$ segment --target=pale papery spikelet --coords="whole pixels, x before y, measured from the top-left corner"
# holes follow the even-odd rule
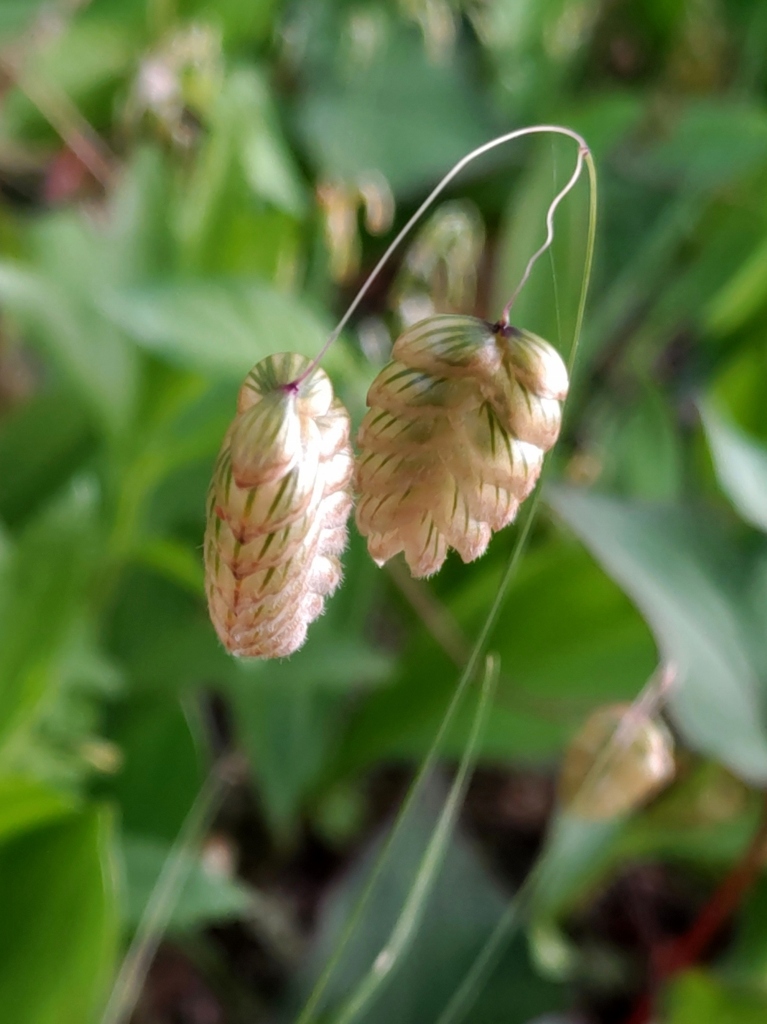
[[[347,544],[346,524],[352,507],[350,488],[354,462],[349,444],[350,424],[347,410],[335,396],[328,376],[319,368],[298,385],[292,386],[310,364],[306,358],[292,353],[269,356],[252,369],[239,391],[236,416],[225,436],[214,470],[208,498],[204,553],[207,597],[211,619],[222,643],[235,656],[271,659],[291,654],[303,644],[309,624],[322,613],[325,598],[335,590],[341,579],[340,555]]]
[[[675,767],[673,738],[662,722],[643,714],[625,702],[597,708],[585,722],[570,744],[565,754],[558,785],[560,802],[571,812],[587,820],[605,820],[631,812],[656,794],[674,778]]]
[[[450,547],[455,549],[466,563],[484,554],[493,532],[513,522],[519,506],[536,485],[545,452],[555,443],[560,429],[561,404],[568,390],[568,373],[560,356],[549,343],[526,331],[460,315],[436,315],[411,326],[395,341],[391,361],[378,375],[368,391],[368,411],[359,429],[356,486],[359,496],[356,511],[357,524],[375,561],[380,565],[402,551],[414,577],[430,576],[441,568]]]

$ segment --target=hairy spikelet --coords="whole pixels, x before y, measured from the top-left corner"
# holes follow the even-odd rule
[[[675,770],[672,737],[662,723],[646,716],[632,722],[631,716],[637,713],[629,704],[614,704],[597,709],[586,721],[569,746],[565,756],[559,782],[560,800],[570,811],[587,820],[605,820],[634,810],[672,780]],[[624,727],[626,736],[621,737]]]
[[[319,368],[298,386],[290,386],[309,365],[304,356],[278,353],[255,365],[239,391],[237,414],[226,435],[216,464],[208,498],[205,543],[206,588],[211,618],[222,643],[233,655],[269,659],[289,655],[303,644],[309,624],[322,613],[325,597],[334,591],[342,578],[339,557],[347,542],[346,524],[352,504],[349,486],[353,472],[348,412],[335,396],[327,375]]]
[[[393,360],[378,375],[367,394],[370,408],[359,429],[357,523],[372,556],[380,565],[402,550],[414,576],[427,576],[439,570],[452,546],[466,563],[484,554],[492,533],[513,521],[519,505],[532,490],[540,472],[544,452],[554,444],[560,428],[561,404],[568,387],[567,371],[555,348],[533,334],[510,327],[496,328],[482,320],[467,316],[439,315],[418,322],[402,334],[393,346]]]

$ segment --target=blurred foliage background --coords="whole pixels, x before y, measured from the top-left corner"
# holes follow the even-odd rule
[[[501,532],[482,561],[467,568],[454,560],[428,585],[374,567],[356,535],[347,554],[345,583],[299,655],[280,663],[237,664],[223,653],[207,620],[202,590],[201,545],[206,484],[242,378],[255,361],[274,351],[315,352],[386,243],[451,163],[495,134],[536,122],[563,123],[585,134],[598,162],[601,202],[594,277],[571,401],[528,552],[491,640],[502,671],[465,807],[412,948],[359,1019],[414,1024],[436,1021],[542,849],[547,867],[530,909],[468,1013],[473,1023],[645,1021],[651,996],[659,1021],[748,1023],[767,1020],[767,933],[763,789],[767,781],[767,6],[756,0],[1,0],[0,26],[0,1008],[13,1024],[234,1024],[295,1019],[370,869],[412,771],[435,736],[469,646],[490,606],[516,531]],[[470,166],[398,254],[325,364],[357,420],[368,385],[401,327],[437,309],[496,317],[544,234],[546,206],[573,169],[573,143],[543,138],[506,147]],[[664,712],[677,740],[677,779],[649,803],[608,821],[589,823],[557,808],[554,781],[570,740],[595,708],[633,699],[662,658],[679,668]],[[331,1021],[379,951],[407,895],[477,703],[472,692],[444,744],[445,768],[410,814],[314,1019]],[[561,205],[551,257],[541,260],[515,307],[515,322],[570,350],[586,247],[586,182]],[[691,950],[713,905],[723,926]]]

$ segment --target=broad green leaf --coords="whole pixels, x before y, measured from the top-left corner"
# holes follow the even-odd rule
[[[767,163],[767,120],[761,107],[750,103],[734,104],[715,99],[703,99],[688,103],[678,115],[672,131],[650,148],[641,161],[646,170],[667,180],[677,178],[690,188],[713,188],[732,182]]]
[[[305,202],[301,183],[296,168],[280,134],[276,115],[265,80],[255,69],[244,67],[231,72],[216,105],[209,134],[193,170],[182,202],[180,222],[184,265],[190,272],[228,273],[256,273],[268,279],[274,278],[280,265],[295,264],[297,239],[295,218],[302,212]]]
[[[488,759],[538,760],[555,755],[589,709],[606,701],[630,699],[637,693],[656,663],[654,640],[641,617],[621,591],[581,549],[560,539],[553,538],[528,552],[489,643],[502,657],[502,676],[496,701],[482,744],[482,756]],[[415,757],[426,747],[451,695],[458,670],[424,630],[419,630],[405,655],[404,664],[394,684],[371,695],[351,722],[339,755],[339,770],[346,771],[379,757]],[[485,563],[459,573],[460,586],[445,599],[448,610],[468,638],[475,636],[496,588],[501,569],[491,554]],[[447,744],[451,754],[460,750],[471,709],[471,698]],[[492,550],[500,555],[506,550],[500,537]]]
[[[681,442],[670,404],[656,388],[646,386],[638,400],[627,407],[623,403],[615,408],[612,419],[602,425],[600,441],[600,454],[602,465],[600,485],[614,493],[647,500],[662,501],[674,500],[680,493],[683,476],[683,452]]]
[[[665,998],[666,1012],[663,1019],[670,1024],[700,1024],[705,1021],[720,1024],[762,1024],[767,1013],[767,1000],[761,991],[724,983],[714,975],[701,969],[695,969],[685,973],[671,984]]]
[[[114,889],[111,818],[101,810],[89,810],[23,835],[0,846],[0,905],[4,908],[0,920],[0,1005],[7,1020],[27,1024],[82,1024],[92,1020],[103,997],[116,952],[117,922]]]
[[[5,42],[7,37],[11,37],[25,29],[28,25],[39,13],[40,9],[44,7],[45,0],[1,0],[0,5],[0,38]]]
[[[708,408],[704,413],[703,419],[717,477],[723,489],[743,518],[759,529],[767,532],[767,448],[757,443],[745,433]]]
[[[33,717],[55,679],[54,668],[82,596],[93,553],[92,534],[94,527],[92,497],[86,486],[78,491],[72,491],[28,526],[9,555],[5,568],[5,587],[0,589],[0,736],[3,740]]]
[[[623,818],[597,822],[584,820],[565,811],[553,817],[544,846],[537,863],[533,900],[536,914],[545,917],[552,915],[576,893],[582,894],[584,888],[597,879],[607,866],[612,848],[625,823]]]
[[[182,854],[186,862],[183,867],[185,882],[175,901],[168,927],[169,932],[187,931],[209,924],[245,916],[250,908],[251,900],[246,889],[239,883],[206,867],[201,858]],[[126,875],[127,903],[124,922],[131,929],[138,924],[165,862],[171,851],[171,846],[156,839],[128,833],[123,842],[123,855]]]
[[[466,839],[459,834],[454,837],[429,900],[419,932],[394,977],[364,1017],[366,1024],[395,1021],[399,1024],[417,1024],[436,1020],[505,908],[508,897],[489,876]],[[385,943],[407,896],[436,821],[440,802],[433,790],[415,809],[396,841],[354,938],[348,946],[327,990],[327,1007],[336,1007],[348,995]],[[518,936],[506,951],[490,981],[472,1009],[471,1024],[491,1024],[501,1019],[506,1024],[522,1024],[536,1014],[561,1007],[562,991],[538,977],[531,970],[522,939]],[[323,909],[314,948],[290,995],[282,1021],[295,1020],[295,1011],[323,963],[331,952],[381,850],[377,842],[341,883]]]
[[[185,367],[243,378],[258,359],[277,351],[294,351],[308,355],[314,354],[324,342],[327,333],[319,320],[295,297],[279,292],[271,285],[257,281],[204,279],[197,281],[188,281],[115,295],[107,300],[108,310],[139,344]]]
[[[576,389],[584,378],[583,362],[591,363],[633,318],[642,314],[675,272],[680,250],[689,239],[704,214],[704,203],[698,194],[688,192],[670,199],[657,212],[655,198],[621,181],[622,199],[613,215],[622,218],[602,243],[608,250],[601,258],[614,270],[606,276],[603,288],[591,301],[589,315],[586,320],[579,359],[581,370],[576,376]]]
[[[376,170],[385,176],[395,193],[406,193],[427,185],[447,171],[462,155],[493,136],[492,122],[461,53],[446,63],[430,62],[418,34],[384,23],[382,41],[369,60],[355,61],[351,52],[344,52],[344,35],[334,40],[336,55],[311,79],[298,104],[295,118],[321,176],[351,181]]]
[[[81,613],[73,617],[46,667],[42,681],[44,688],[39,700],[30,708],[4,744],[0,760],[3,770],[21,773],[67,789],[75,787],[95,770],[105,772],[115,771],[119,764],[119,753],[101,737],[103,706],[120,689],[121,677],[117,667],[104,656],[92,621]]]
[[[203,784],[204,778],[198,726],[191,709],[186,713],[179,700],[162,694],[142,694],[133,697],[120,706],[111,738],[118,746],[122,756],[121,771],[101,788],[119,803],[123,826],[127,832],[171,843],[176,837]]]
[[[34,780],[20,776],[2,776],[0,780],[0,844],[21,833],[72,813],[75,805],[70,798]]]
[[[223,650],[210,623],[202,596],[194,598],[184,585],[183,589],[154,572],[138,567],[133,567],[123,575],[115,597],[114,606],[107,628],[108,641],[111,654],[124,665],[127,674],[137,689],[167,694],[202,684],[219,685],[230,676],[234,669],[234,662]]]
[[[239,0],[202,0],[195,5],[200,14],[220,25],[223,31],[225,41],[233,48],[260,42],[268,36],[280,7],[280,0],[257,0],[244,4]]]
[[[109,220],[100,248],[108,263],[110,278],[125,285],[137,285],[157,278],[166,279],[175,270],[179,260],[178,242],[174,235],[173,215],[175,210],[170,163],[158,149],[146,147],[135,152],[129,165],[123,172],[110,199]]]
[[[721,370],[712,381],[711,394],[708,400],[715,409],[727,410],[728,414],[739,427],[763,442],[767,440],[767,405],[764,401],[763,380],[767,378],[767,348],[763,343],[763,332],[758,328],[746,336],[747,345],[727,347],[728,357]]]
[[[39,393],[4,417],[0,423],[0,516],[9,526],[16,526],[53,496],[82,464],[94,447],[93,432],[82,402],[69,392],[62,390]]]
[[[135,355],[116,333],[113,325],[90,309],[84,300],[72,294],[69,282],[56,280],[20,263],[0,262],[0,297],[6,310],[25,331],[46,350],[108,429],[115,432],[124,427],[132,411],[136,376]]]
[[[295,163],[281,136],[275,108],[264,76],[252,68],[241,68],[232,74],[224,102],[231,112],[235,107],[241,119],[236,125],[243,168],[247,179],[256,194],[289,213],[298,216],[305,212],[306,200]]]
[[[767,975],[767,933],[764,926],[765,914],[767,910],[767,883],[760,877],[749,891],[747,896],[739,910],[737,930],[732,943],[724,956],[722,965],[727,978],[737,983],[764,988],[764,980]],[[750,836],[759,823],[753,822]],[[741,849],[746,849],[745,842]]]
[[[688,510],[624,502],[561,486],[549,494],[553,507],[633,599],[654,630],[663,659],[674,663],[679,674],[668,703],[678,728],[689,745],[720,760],[745,779],[758,783],[767,781],[767,739],[760,681],[748,654],[748,639],[737,611],[737,570],[741,560],[726,534],[703,523],[700,516]]]

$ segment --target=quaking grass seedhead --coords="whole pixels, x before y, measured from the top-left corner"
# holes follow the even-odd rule
[[[294,353],[269,356],[254,367],[239,390],[237,413],[226,435],[216,463],[208,498],[204,549],[207,597],[211,618],[222,643],[234,656],[272,658],[291,654],[303,644],[309,624],[322,613],[325,597],[334,591],[341,580],[340,556],[347,543],[346,525],[352,504],[349,488],[353,470],[348,412],[335,396],[328,376],[319,368],[301,381],[310,361]]]
[[[559,782],[559,794],[562,804],[573,813],[587,820],[606,820],[633,811],[657,793],[672,780],[675,773],[674,746],[672,736],[661,721],[642,714],[629,704],[619,703],[599,708],[590,715],[566,751]]]
[[[560,428],[561,404],[568,391],[568,371],[553,346],[531,333],[467,316],[439,315],[421,321],[404,332],[394,344],[392,361],[378,374],[368,393],[369,410],[362,422],[358,436],[357,488],[359,495],[355,519],[373,558],[381,565],[402,550],[414,576],[429,576],[439,570],[452,546],[466,563],[484,554],[493,532],[512,522],[520,504],[536,485],[544,454],[556,441]]]

